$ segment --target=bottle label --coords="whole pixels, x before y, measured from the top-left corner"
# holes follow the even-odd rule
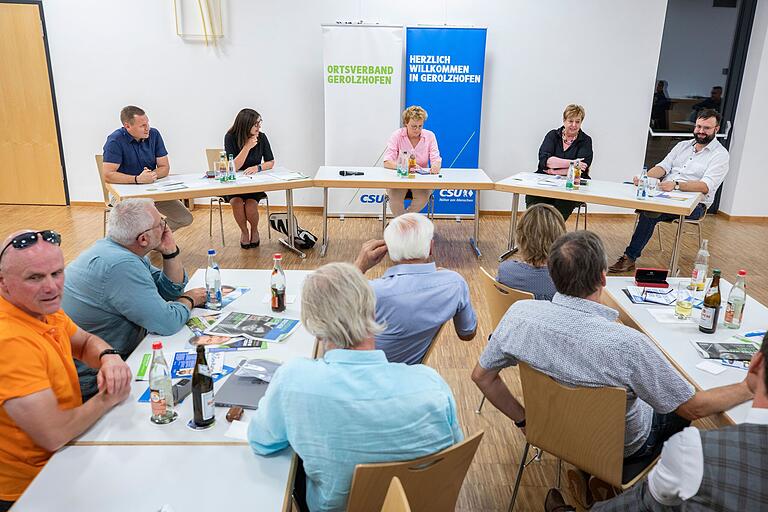
[[[206,421],[214,417],[215,413],[214,408],[214,394],[213,390],[209,391],[209,392],[201,394],[201,413],[203,421]]]
[[[208,365],[204,365],[200,364],[202,365],[198,365],[198,373],[201,375],[205,376],[210,377],[211,375],[210,369]]]
[[[733,303],[729,301],[727,304],[725,312],[724,321],[726,323],[732,323],[734,318],[734,307]]]
[[[162,416],[166,415],[167,411],[167,401],[162,390],[151,390],[150,395],[151,411],[153,416]]]
[[[706,329],[712,329],[714,326],[714,321],[716,309],[711,307],[703,307],[702,310],[699,325]]]

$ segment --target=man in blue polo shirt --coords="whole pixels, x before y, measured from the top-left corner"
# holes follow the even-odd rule
[[[168,175],[170,168],[168,154],[161,136],[158,130],[149,126],[149,120],[144,110],[135,106],[126,106],[121,110],[120,117],[123,126],[109,135],[103,149],[103,174],[105,182],[119,184],[148,184]],[[169,228],[173,230],[192,224],[193,216],[179,200],[155,202],[157,210],[166,217]]]
[[[460,339],[467,341],[475,337],[477,325],[477,318],[470,301],[468,285],[461,275],[453,271],[440,268],[431,260],[434,226],[428,218],[418,213],[407,213],[393,219],[384,231],[384,240],[372,240],[364,244],[355,264],[364,273],[379,262],[387,252],[395,265],[386,270],[382,277],[371,281],[376,297],[376,321],[386,326],[385,331],[375,336],[376,348],[385,352],[388,361],[415,364],[420,363],[442,325],[452,318],[456,333]]]

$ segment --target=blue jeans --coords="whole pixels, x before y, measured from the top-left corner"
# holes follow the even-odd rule
[[[625,250],[625,255],[634,260],[639,258],[644,248],[652,236],[657,223],[662,222],[670,222],[680,217],[672,214],[658,214],[651,212],[640,211],[639,220],[629,244]],[[703,216],[706,210],[706,206],[701,202],[686,219],[697,220]]]
[[[624,458],[623,482],[629,481],[660,455],[664,442],[672,436],[690,425],[690,421],[679,416],[674,412],[664,414],[654,413],[652,424],[650,432],[644,444],[630,456]]]

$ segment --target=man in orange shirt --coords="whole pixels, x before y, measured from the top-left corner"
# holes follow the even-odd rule
[[[126,398],[130,390],[131,372],[119,355],[103,340],[80,329],[60,308],[64,279],[64,259],[60,248],[61,236],[54,231],[36,231],[26,230],[12,234],[4,241],[0,255],[0,512],[8,510],[23,492],[54,452],[82,433],[112,407]],[[82,404],[77,373],[73,361],[73,357],[100,369],[98,380],[99,393],[86,404]]]

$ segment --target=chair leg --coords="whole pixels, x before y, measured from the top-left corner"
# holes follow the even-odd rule
[[[266,224],[268,231],[268,239],[271,240],[271,230],[269,222],[270,212],[269,198],[267,197],[265,198],[266,204],[266,212],[267,220]]]
[[[209,213],[209,238],[213,237],[212,236],[212,223],[213,207],[214,201],[217,199],[213,198],[210,198]]]
[[[698,230],[698,237],[699,247],[701,247],[702,243],[702,230],[701,223],[700,221],[696,223]]]
[[[575,226],[575,230],[578,230],[579,224],[579,220],[581,211],[581,207],[579,204],[579,207],[577,209],[577,214]]]
[[[484,403],[486,399],[485,395],[483,395],[480,402],[478,407],[475,411],[476,414],[480,414],[482,410]]]
[[[585,203],[583,204],[584,210],[584,230],[587,230],[587,212],[588,214],[587,207],[587,203]]]
[[[657,223],[656,228],[657,233],[658,237],[659,249],[661,251],[663,251],[662,235],[660,225],[660,223]]]
[[[513,493],[508,509],[508,512],[512,512],[513,511],[520,484],[522,477],[522,475],[526,465],[526,461],[528,453],[530,446],[530,444],[526,442],[520,462],[514,486]]]
[[[221,198],[220,197],[218,202],[219,210],[220,224],[221,238],[222,246],[225,246],[225,239],[224,235],[223,218],[222,205],[223,199]]]
[[[561,487],[561,481],[562,463],[562,459],[558,458],[557,472],[556,477],[556,483],[555,487],[558,489],[562,488]]]
[[[103,216],[103,237],[106,237],[106,230],[107,220],[108,210],[106,209],[104,209]]]

